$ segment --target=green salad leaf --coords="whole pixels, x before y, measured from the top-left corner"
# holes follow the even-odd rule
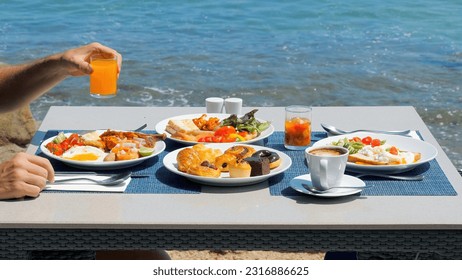
[[[344,147],[348,149],[349,150],[349,154],[354,154],[356,153],[364,147],[364,144],[360,142],[351,141],[350,142],[348,138],[346,138],[342,139],[338,140],[340,141],[332,142],[332,145]]]
[[[236,114],[233,114],[229,117],[223,120],[222,121],[221,126],[232,126],[236,128],[236,130],[241,131],[245,130],[251,133],[255,132],[260,133],[266,129],[271,125],[269,121],[265,122],[261,122],[257,120],[254,115],[259,109],[255,109],[245,114],[245,115],[240,118],[238,118]]]

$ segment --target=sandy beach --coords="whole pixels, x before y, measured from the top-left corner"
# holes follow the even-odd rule
[[[321,252],[293,252],[271,251],[245,251],[239,250],[235,251],[231,250],[221,250],[217,251],[201,250],[186,250],[182,251],[178,250],[174,250],[170,251],[167,251],[173,260],[323,260],[325,253]]]

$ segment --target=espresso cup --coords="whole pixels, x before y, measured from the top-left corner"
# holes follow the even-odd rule
[[[314,187],[320,190],[327,190],[339,186],[341,183],[345,170],[349,152],[346,148],[338,146],[322,146],[320,147],[310,147],[305,150],[305,154],[310,174],[313,187]]]

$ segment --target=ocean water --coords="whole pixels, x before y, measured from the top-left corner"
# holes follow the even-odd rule
[[[62,1],[4,1],[0,2],[0,63],[20,63],[77,46],[97,41],[117,49],[124,57],[118,97],[101,101],[88,95],[88,77],[68,79],[31,104],[36,119],[42,119],[51,105],[195,106],[203,106],[205,98],[211,96],[240,96],[248,106],[283,106],[297,103],[319,106],[390,105],[413,105],[458,168],[462,168],[462,0],[384,1],[380,0],[254,1],[177,1]]]

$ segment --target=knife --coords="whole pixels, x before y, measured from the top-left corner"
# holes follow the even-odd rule
[[[55,172],[55,176],[66,176],[79,175],[98,176],[110,176],[115,174],[113,173],[102,173],[96,172],[78,171],[57,171],[59,172]],[[149,177],[152,175],[146,174],[133,174],[129,177],[134,178],[144,178]]]

